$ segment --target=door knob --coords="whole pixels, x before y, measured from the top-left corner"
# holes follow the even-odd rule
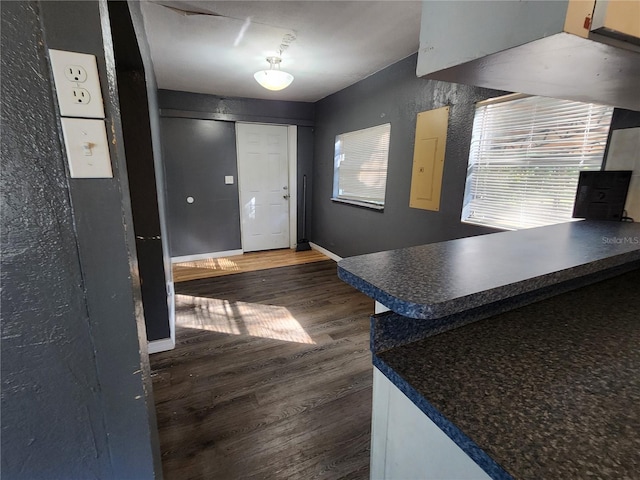
[[[284,199],[289,199],[290,197],[290,195],[288,194],[284,195],[283,196]]]

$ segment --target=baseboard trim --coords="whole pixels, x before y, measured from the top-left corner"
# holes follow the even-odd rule
[[[171,338],[164,338],[166,339],[161,339],[148,342],[148,353],[151,354],[158,353],[171,350],[175,348],[175,340]]]
[[[341,257],[330,251],[312,242],[309,242],[310,245],[312,249],[317,251],[325,255],[333,260],[337,262],[343,259]]]
[[[171,258],[171,263],[179,263],[193,261],[210,259],[217,258],[235,256],[241,255],[244,253],[242,249],[233,250],[217,252],[213,252],[193,255],[181,256]]]

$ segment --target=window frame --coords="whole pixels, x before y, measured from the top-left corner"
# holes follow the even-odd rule
[[[472,138],[470,144],[460,222],[468,224],[503,230],[515,230],[572,221],[571,214],[575,191],[571,186],[577,185],[580,170],[602,170],[605,160],[604,155],[614,107],[522,94],[512,94],[477,102],[474,114]],[[493,114],[485,107],[512,102],[524,99],[532,99],[531,105],[527,106],[531,119],[517,124],[510,130],[504,127],[504,117],[520,115],[514,106],[514,112]],[[556,124],[543,128],[549,119],[555,120],[557,116],[543,112],[550,108],[578,109],[582,106],[590,114],[583,117],[574,117],[560,128]],[[558,136],[577,124],[585,127],[572,137],[575,145],[568,146],[560,144],[552,149],[553,140],[537,137],[544,130],[549,137]],[[526,141],[512,141],[508,146],[515,152],[503,155],[507,148],[502,143],[506,137],[520,136],[523,128],[531,129],[531,137]],[[536,184],[536,179],[547,180],[549,195],[540,195],[540,184]],[[528,186],[522,189],[507,175],[518,176]],[[503,179],[494,177],[494,171],[505,171]],[[518,208],[526,216],[519,220],[515,212]],[[577,149],[576,139],[582,137],[581,150]],[[562,181],[554,189],[551,180]],[[506,198],[510,192],[514,201],[508,202]],[[592,122],[591,114],[601,122]],[[506,186],[514,188],[507,190],[498,190]],[[601,120],[608,120],[606,127]]]
[[[391,122],[377,125],[357,130],[341,133],[335,136],[334,147],[333,178],[332,201],[380,211],[384,210],[386,199],[386,190],[388,182],[388,165],[391,140]],[[382,190],[383,195],[380,200],[366,200],[364,194],[361,194],[367,190],[360,191],[361,195],[344,194],[340,192],[340,179],[341,167],[344,168],[345,160],[345,148],[340,146],[341,141],[343,145],[345,140],[352,139],[383,129],[375,138],[368,139],[371,143],[365,146],[364,152],[352,152],[357,156],[365,153],[369,154],[381,145],[374,145],[373,142],[382,142],[387,151],[383,152],[384,160],[377,153],[373,161],[383,161],[384,165],[383,169],[371,169],[372,177],[381,177],[380,171],[383,170],[384,178],[384,186],[372,187],[371,190]],[[354,164],[347,166],[359,166],[358,173],[363,174],[362,165],[364,157]],[[351,182],[345,180],[352,188],[354,180],[350,177]],[[386,139],[382,137],[386,135]]]

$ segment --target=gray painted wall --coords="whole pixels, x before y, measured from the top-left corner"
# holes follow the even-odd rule
[[[160,214],[160,225],[165,277],[167,283],[173,284],[173,280],[171,264],[171,257],[169,253],[169,231],[166,219],[167,202],[165,192],[166,186],[162,158],[162,150],[158,96],[158,90],[149,47],[144,27],[144,23],[139,0],[127,0],[132,22],[137,39],[138,47],[143,64],[147,90],[149,116],[157,192],[158,196],[157,201]],[[174,298],[172,294],[168,299],[169,311],[173,312]]]
[[[619,129],[632,128],[640,127],[640,111],[636,111],[617,108],[615,108],[612,116],[611,127],[611,131]]]
[[[154,136],[159,136],[151,120],[151,110],[158,117],[156,103],[150,111],[150,102],[158,96],[152,69],[151,82],[147,81],[142,54],[146,41],[144,35],[136,36],[132,15],[140,7],[138,3],[117,1],[108,3],[111,20],[111,29],[116,63],[115,63],[121,111],[125,153],[127,157],[127,171],[130,187],[132,210],[147,337],[149,341],[169,338],[171,334],[169,315],[172,298],[168,302],[167,283],[171,282],[171,273],[169,250],[163,246],[168,243],[165,238],[166,230],[163,226],[164,213],[162,209],[164,193],[163,170],[156,165],[162,165],[161,159],[155,157],[158,153],[154,147]],[[156,171],[161,175],[156,177]]]
[[[314,115],[314,104],[307,102],[295,102],[272,100],[227,97],[167,90],[159,90],[159,100],[162,116],[185,116],[189,118],[203,118],[216,120],[270,123],[278,123],[309,126],[313,125]],[[196,116],[195,112],[201,114]]]
[[[297,190],[298,194],[297,205],[297,222],[298,228],[297,237],[298,241],[305,237],[308,242],[311,231],[312,218],[313,178],[314,133],[314,128],[310,127],[301,127],[299,126],[297,130],[298,139],[297,154],[298,158],[297,169]],[[306,196],[307,202],[306,225],[306,235],[304,235],[303,222],[303,176],[307,176],[307,191]]]
[[[308,205],[307,226],[310,226],[310,210],[313,168],[313,125],[314,105],[310,103],[220,97],[209,95],[160,90],[158,98],[162,119],[162,139],[168,208],[167,218],[171,240],[170,253],[174,257],[241,249],[239,201],[237,186],[237,164],[234,122],[239,121],[298,125],[297,165],[298,175],[298,239],[302,238],[303,227],[302,222],[302,177],[307,174],[308,193],[307,198]],[[236,180],[234,185],[224,185],[224,175],[233,175]],[[186,196],[193,196],[196,201],[190,205],[186,203]]]
[[[312,241],[343,257],[493,232],[495,230],[461,223],[460,219],[475,106],[475,102],[505,93],[475,87],[421,79],[415,76],[416,55],[413,55],[370,77],[316,103],[313,205]],[[391,122],[391,134],[385,207],[383,212],[332,202],[334,145],[336,135],[381,124]],[[418,112],[437,108],[450,105],[450,112],[440,212],[434,212],[409,208],[409,201],[416,118]]]
[[[2,478],[19,479],[84,478],[117,479],[127,478],[146,479],[162,477],[136,261],[124,155],[113,67],[113,53],[108,41],[103,45],[101,24],[108,26],[105,2],[2,2],[2,178],[1,246],[2,356]],[[114,144],[111,153],[114,179],[69,179],[46,54],[47,47],[96,54],[107,115],[107,131]]]
[[[164,280],[168,288],[166,300],[168,311],[170,332],[174,328],[175,320],[175,297],[173,285],[173,275],[170,251],[170,234],[167,219],[166,179],[163,166],[160,121],[158,101],[158,90],[149,47],[144,28],[144,23],[139,0],[127,0],[134,29],[138,42],[138,46],[144,67],[144,72],[147,90],[148,109],[155,173],[160,225]]]
[[[167,179],[168,214],[167,219],[171,230],[170,245],[171,255],[175,257],[241,249],[235,132],[235,124],[231,122],[182,118],[161,118],[164,164]],[[234,176],[234,185],[225,185],[224,176]],[[188,196],[194,197],[194,202],[190,205],[186,200]]]

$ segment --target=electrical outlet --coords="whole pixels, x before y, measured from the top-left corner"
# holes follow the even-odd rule
[[[65,75],[68,80],[72,82],[77,82],[84,83],[87,79],[87,73],[85,69],[81,66],[77,65],[66,65],[65,68]]]
[[[86,104],[90,103],[91,97],[89,91],[83,88],[74,88],[73,87],[72,92],[74,99],[74,101],[78,104]]]
[[[49,49],[49,53],[61,117],[105,118],[105,116],[96,59],[93,55]]]

